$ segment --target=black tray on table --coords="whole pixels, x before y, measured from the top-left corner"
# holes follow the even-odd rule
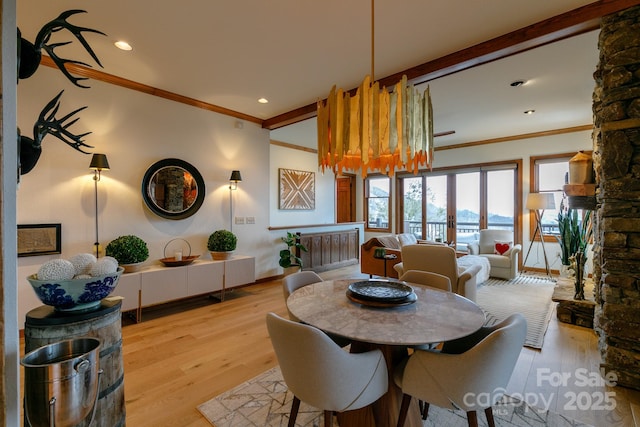
[[[412,288],[404,282],[385,280],[365,280],[352,283],[348,286],[346,294],[349,299],[360,304],[377,307],[391,307],[405,305],[413,303],[418,299]]]

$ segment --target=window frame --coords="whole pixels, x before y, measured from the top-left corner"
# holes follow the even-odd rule
[[[372,174],[364,178],[363,188],[364,190],[364,229],[368,232],[391,232],[392,222],[392,203],[393,189],[391,177],[381,174]],[[389,193],[387,197],[387,205],[388,209],[387,214],[387,227],[381,228],[369,226],[369,210],[370,188],[370,183],[372,179],[386,179],[388,180]],[[383,197],[374,197],[377,199],[386,199]]]
[[[430,170],[422,170],[416,174],[401,172],[397,174],[396,197],[396,230],[403,230],[404,208],[402,178],[419,177],[425,177],[441,175],[447,176],[447,191],[448,205],[447,219],[456,222],[456,218],[451,218],[451,214],[455,212],[455,199],[456,195],[455,174],[474,171],[480,172],[480,228],[487,228],[487,182],[486,173],[493,170],[512,169],[514,173],[514,203],[513,222],[514,243],[522,243],[522,213],[524,208],[522,204],[523,184],[523,159],[514,159],[491,162],[443,167]],[[456,227],[447,227],[447,241],[454,240]],[[426,230],[426,219],[423,214],[423,230]],[[423,184],[423,195],[427,188]],[[426,212],[426,206],[423,204],[423,212]]]
[[[544,163],[560,163],[564,161],[567,163],[567,170],[569,160],[575,156],[576,152],[567,152],[562,153],[534,156],[530,156],[530,193],[536,193],[540,191],[539,182],[539,164]],[[541,234],[545,242],[557,243],[556,234],[545,234],[541,229]],[[529,224],[529,233],[530,239],[533,239],[536,226],[536,221],[530,219]],[[554,192],[559,191],[564,194],[562,186],[557,190],[545,190],[545,192]],[[533,210],[529,210],[529,218],[535,218],[535,213]],[[540,241],[540,236],[536,234],[535,241]],[[584,151],[585,154],[591,155],[593,151]],[[558,205],[555,209],[559,209]]]

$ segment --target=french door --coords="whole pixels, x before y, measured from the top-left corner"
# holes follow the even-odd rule
[[[402,220],[398,227],[403,232],[410,232],[420,239],[448,242],[459,250],[465,251],[469,243],[478,239],[478,230],[486,228],[513,230],[516,242],[520,240],[521,231],[519,225],[519,194],[521,194],[521,183],[520,162],[511,162],[429,172],[416,175],[399,175],[398,184],[399,188],[398,215]]]

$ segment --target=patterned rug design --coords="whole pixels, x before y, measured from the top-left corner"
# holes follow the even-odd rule
[[[264,427],[287,426],[292,397],[282,378],[279,367],[276,367],[202,404],[197,408],[214,427]],[[531,407],[521,401],[506,397],[502,402],[494,406],[494,415],[497,427],[520,427],[524,426],[535,427],[593,427],[548,411]],[[423,423],[424,427],[467,427],[466,413],[460,411],[453,411],[431,406],[428,419]],[[302,402],[295,426],[304,427],[322,426],[321,412]],[[480,427],[487,427],[486,420],[483,413],[478,415],[478,419]]]
[[[515,312],[523,314],[527,321],[527,336],[525,342],[525,346],[541,350],[546,331],[553,312],[554,304],[551,299],[554,291],[555,283],[545,276],[520,273],[514,280],[507,280],[495,278],[491,278],[478,287],[476,302],[485,312],[487,316],[487,325],[492,325],[499,322]]]

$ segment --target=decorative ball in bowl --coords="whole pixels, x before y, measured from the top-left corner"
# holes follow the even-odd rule
[[[90,311],[97,308],[100,304],[102,299],[106,297],[116,288],[119,278],[125,269],[118,267],[116,273],[109,273],[92,277],[68,279],[69,280],[37,280],[38,274],[33,274],[27,277],[35,292],[43,304],[53,306],[56,311],[65,312],[73,312]]]

